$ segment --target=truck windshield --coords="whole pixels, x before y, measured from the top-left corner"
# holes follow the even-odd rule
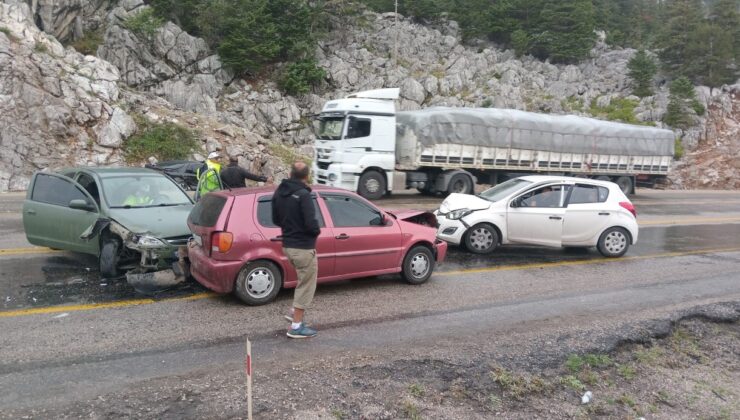
[[[532,183],[523,179],[515,178],[502,183],[480,193],[478,196],[492,202],[498,201],[507,197],[511,194],[525,187]]]
[[[323,140],[340,140],[344,123],[344,117],[322,117],[314,121],[315,131],[317,138]]]

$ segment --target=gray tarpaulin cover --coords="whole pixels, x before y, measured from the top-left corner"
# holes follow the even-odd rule
[[[643,156],[674,156],[674,133],[669,130],[625,124],[569,115],[548,115],[508,109],[478,108],[455,108],[435,107],[422,110],[397,112],[397,130],[399,139],[412,142],[415,137],[424,147],[447,143],[557,152]]]

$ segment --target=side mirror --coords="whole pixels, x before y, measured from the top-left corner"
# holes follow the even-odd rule
[[[510,207],[515,208],[519,207],[519,204],[520,198],[515,198],[517,199],[512,200],[510,204]]]
[[[89,203],[85,200],[81,199],[75,199],[70,201],[68,207],[73,209],[82,210],[90,212],[95,210],[95,207]]]
[[[378,213],[378,216],[370,221],[370,225],[373,226],[386,226],[387,222],[387,218],[385,214],[381,212],[382,213]]]

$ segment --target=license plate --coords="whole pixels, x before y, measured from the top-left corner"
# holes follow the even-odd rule
[[[201,247],[202,247],[202,239],[199,235],[195,234],[193,234],[193,239],[196,244]]]

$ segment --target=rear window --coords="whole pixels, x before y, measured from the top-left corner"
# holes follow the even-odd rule
[[[605,187],[589,185],[577,184],[573,188],[569,202],[569,204],[599,203],[605,202],[607,200],[609,193],[608,189]]]
[[[189,219],[192,224],[203,227],[214,227],[220,215],[227,200],[225,197],[211,194],[207,194],[194,206],[189,216]]]

